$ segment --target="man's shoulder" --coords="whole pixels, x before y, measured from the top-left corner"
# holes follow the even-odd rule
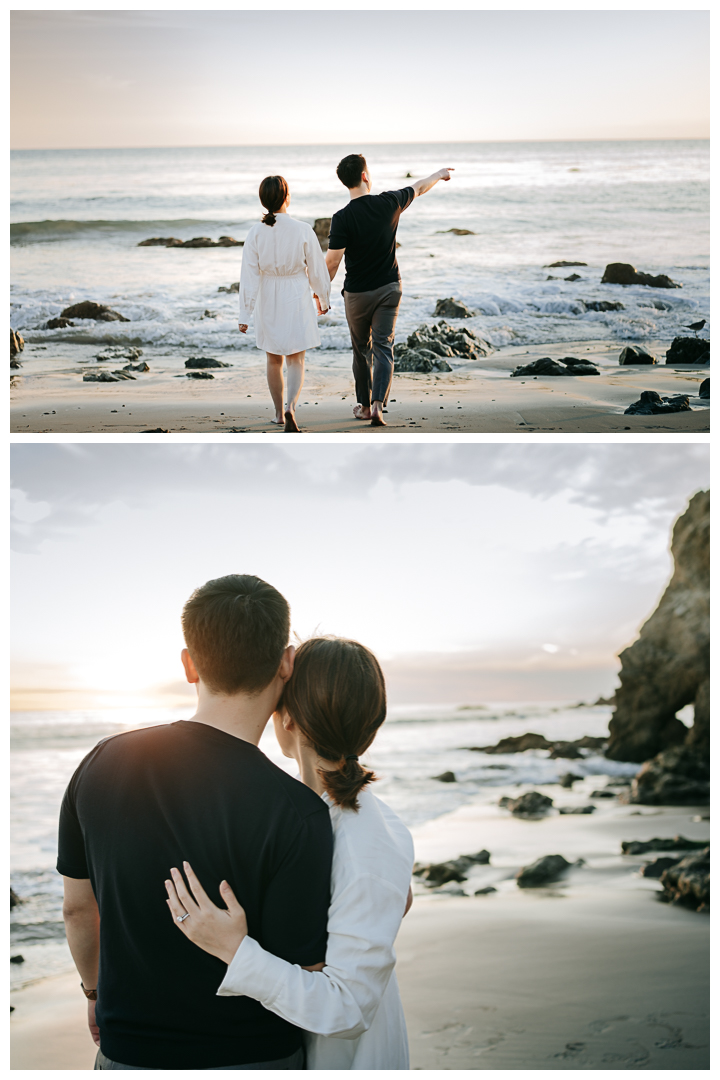
[[[278,766],[261,753],[262,763],[267,772],[268,780],[276,785],[276,789],[283,794],[291,811],[301,818],[305,818],[317,813],[329,815],[328,807],[324,800],[310,788]]]

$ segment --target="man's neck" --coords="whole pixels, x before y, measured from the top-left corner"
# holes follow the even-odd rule
[[[370,187],[363,181],[358,187],[349,189],[349,194],[351,200],[370,194]]]
[[[257,746],[275,707],[281,688],[275,688],[274,683],[259,694],[255,695],[240,693],[233,695],[212,694],[201,684],[198,689],[198,708],[191,720],[217,729]]]

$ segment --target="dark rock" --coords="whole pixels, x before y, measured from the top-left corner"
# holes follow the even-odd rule
[[[582,359],[571,357],[560,358],[560,363],[564,363],[567,367],[567,374],[572,376],[589,375],[600,375],[598,368],[593,363],[586,359]]]
[[[23,899],[18,896],[11,887],[10,890],[10,908],[11,910],[15,907],[23,902]]]
[[[395,350],[394,372],[399,374],[412,372],[427,373],[432,372],[437,361],[435,353],[430,350],[410,349],[400,344]]]
[[[600,789],[592,792],[590,797],[599,799],[604,798],[613,798],[617,797],[617,793],[606,789]]]
[[[10,348],[10,354],[11,358],[15,356],[24,349],[24,340],[22,336],[11,329]]]
[[[453,771],[448,770],[441,774],[430,778],[436,780],[446,783],[454,783],[458,781]]]
[[[478,748],[484,752],[492,754],[499,753],[513,753],[522,752],[532,749],[551,749],[553,744],[543,736],[536,733],[529,732],[521,736],[511,737],[506,737],[493,746]]]
[[[454,227],[446,230],[437,230],[435,234],[453,234],[458,236],[473,235],[477,235],[472,231],[467,229],[463,229]]]
[[[210,372],[206,371],[189,371],[185,373],[185,377],[193,379],[203,379],[207,380],[215,378]]]
[[[708,841],[690,840],[679,835],[673,838],[656,838],[646,841],[621,841],[621,854],[626,855],[637,855],[655,851],[678,851],[703,849],[708,846]]]
[[[233,365],[212,358],[192,357],[185,361],[185,367],[192,369],[223,368],[228,368]]]
[[[113,382],[122,381],[118,377],[106,371],[102,370],[97,372],[87,372],[83,374],[83,382]]]
[[[666,355],[666,364],[705,364],[710,362],[710,340],[693,337],[675,337]]]
[[[114,321],[129,322],[130,320],[119,313],[106,306],[90,301],[85,301],[80,303],[72,305],[63,310],[60,317],[70,319],[74,318],[81,319],[88,319],[107,322]]]
[[[20,954],[10,957],[10,963],[15,964],[21,964],[25,962],[25,958]]]
[[[230,236],[225,235],[220,237],[216,246],[223,247],[244,246],[244,241],[238,241]]]
[[[668,748],[643,764],[632,784],[627,802],[648,805],[704,805],[710,801],[710,778],[709,763],[705,752],[689,745]]]
[[[147,362],[143,361],[135,365],[131,363],[125,366],[123,369],[125,371],[150,372],[150,368]]]
[[[654,276],[643,272],[638,272],[631,264],[613,263],[607,265],[600,283],[608,283],[626,285],[637,284],[661,288],[681,288],[682,285],[673,281],[666,275],[662,274]]]
[[[208,237],[197,237],[190,240],[183,242],[179,246],[186,248],[209,248],[215,246],[214,241]]]
[[[533,816],[545,813],[553,806],[553,800],[545,795],[534,791],[527,792],[515,799],[508,799],[504,806],[517,816]]]
[[[157,429],[148,429],[143,431],[142,433],[169,433],[169,429],[155,428]]]
[[[673,397],[661,397],[656,391],[643,391],[638,401],[633,403],[624,411],[626,415],[659,415],[684,411],[691,411],[688,395],[677,395]]]
[[[660,857],[643,866],[640,871],[641,876],[648,878],[660,878],[663,872],[681,861],[680,856],[676,857]]]
[[[457,318],[465,318],[472,317],[473,313],[462,301],[457,301],[452,297],[444,299],[438,299],[434,313],[434,317]]]
[[[219,293],[239,293],[239,282],[234,282],[228,287],[221,286],[217,289]]]
[[[600,373],[596,366],[587,360],[570,357],[565,358],[561,361],[555,361],[548,357],[543,357],[526,365],[518,367],[511,373],[511,377],[556,376],[570,376],[599,375]]]
[[[569,772],[560,777],[559,782],[562,787],[566,789],[571,789],[574,782],[584,779],[580,776]]]
[[[476,896],[489,895],[498,891],[496,887],[492,886],[488,886],[475,891],[474,894]]]
[[[316,219],[313,226],[313,230],[318,238],[322,251],[327,251],[328,247],[331,224],[331,218],[327,217]]]
[[[74,322],[67,318],[58,317],[49,320],[46,324],[46,329],[61,329],[75,326]]]
[[[154,246],[179,247],[183,245],[182,241],[173,237],[162,238],[164,237],[153,237],[138,243],[138,246]]]
[[[580,758],[583,756],[578,748],[572,743],[559,742],[554,745],[550,755],[550,759],[562,759],[571,760]]]
[[[588,264],[584,262],[576,261],[572,261],[560,260],[550,264],[546,264],[547,268],[558,268],[578,266],[587,266]]]
[[[618,361],[620,365],[636,365],[640,364],[647,365],[655,364],[658,362],[656,358],[641,346],[627,346],[621,352]]]
[[[681,744],[687,737],[689,745],[704,756],[709,752],[709,494],[706,490],[693,496],[686,511],[675,523],[672,541],[674,573],[656,609],[641,629],[638,639],[621,653],[620,686],[616,692],[617,703],[610,724],[610,740],[606,753],[610,759],[642,762],[669,747]],[[654,789],[657,782],[650,775],[666,773],[670,762],[663,760],[634,782],[633,793]],[[694,725],[689,732],[675,714],[688,703],[695,703]],[[676,768],[695,770],[695,764],[680,757],[676,759]]]
[[[570,807],[562,807],[558,808],[560,815],[584,815],[593,813],[595,809],[595,805],[584,805],[586,806]]]
[[[688,856],[663,872],[659,880],[664,890],[660,898],[666,902],[689,907],[699,912],[708,910],[710,901],[710,850],[709,846],[696,854]]]
[[[616,700],[614,692],[613,694],[606,698],[601,695],[598,697],[596,701],[592,703],[592,706],[605,706],[614,705]]]
[[[10,360],[10,370],[18,370],[22,368],[22,364],[14,358]]]
[[[127,369],[112,370],[112,373],[115,376],[120,380],[131,380],[135,382],[136,376],[130,374]]]
[[[484,849],[475,855],[469,855],[461,856],[456,859],[437,864],[415,864],[413,875],[422,879],[429,888],[436,888],[451,881],[461,882],[467,880],[466,873],[473,865],[485,865],[489,863],[490,853]]]
[[[410,371],[428,372],[435,370],[448,372],[453,370],[444,358],[458,356],[473,359],[488,355],[493,348],[486,342],[479,338],[470,329],[451,326],[441,319],[437,324],[430,326],[423,324],[408,336],[407,343],[398,345],[395,350],[395,371],[400,373]]]
[[[607,737],[597,737],[585,736],[580,739],[575,741],[573,745],[581,749],[603,749],[608,741]],[[604,704],[606,705],[614,703],[614,695],[612,699],[599,699],[594,705]]]
[[[536,886],[557,880],[572,866],[562,855],[550,855],[541,858],[517,872],[516,879],[518,886],[522,888]]]
[[[142,348],[133,347],[111,347],[100,353],[95,356],[96,361],[101,362],[116,362],[122,359],[133,361],[137,360],[143,352]]]
[[[582,302],[588,311],[595,311],[602,312],[624,310],[625,306],[620,301],[593,301],[585,300],[580,302]]]
[[[218,313],[205,308],[202,318],[218,318]]]
[[[697,395],[701,398],[708,399],[710,398],[710,378],[706,378],[701,384]]]
[[[574,282],[572,281],[582,280],[581,275],[577,274],[578,273],[573,273],[564,279],[565,281],[569,281]]]

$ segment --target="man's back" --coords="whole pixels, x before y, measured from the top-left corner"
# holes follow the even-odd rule
[[[346,278],[344,284],[345,290],[352,293],[370,291],[400,279],[396,255],[396,234],[400,215],[411,203],[415,194],[412,186],[400,190],[384,192],[378,195],[366,194],[353,199],[333,216],[329,240],[329,249],[345,249]]]
[[[58,872],[71,878],[90,878],[100,908],[100,967],[97,1010],[103,1054],[116,1062],[148,1068],[209,1068],[274,1060],[289,1056],[301,1045],[301,1032],[247,998],[228,999],[215,996],[226,969],[222,961],[193,946],[173,925],[166,906],[164,884],[170,868],[188,860],[211,898],[219,904],[218,883],[226,878],[246,910],[250,932],[266,949],[292,962],[310,966],[324,958],[333,838],[327,808],[316,794],[273,765],[254,745],[205,724],[184,721],[115,736],[96,747],[80,765],[66,793],[61,815]]]

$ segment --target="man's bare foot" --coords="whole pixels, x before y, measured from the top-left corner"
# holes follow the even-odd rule
[[[295,432],[299,434],[300,430],[295,419],[294,413],[290,411],[286,411],[284,415],[284,432]]]
[[[367,420],[371,419],[371,408],[358,404],[353,407],[353,414],[356,419],[361,420]]]
[[[371,426],[387,426],[387,425],[383,418],[382,412],[383,412],[381,403],[373,403],[371,414]]]

